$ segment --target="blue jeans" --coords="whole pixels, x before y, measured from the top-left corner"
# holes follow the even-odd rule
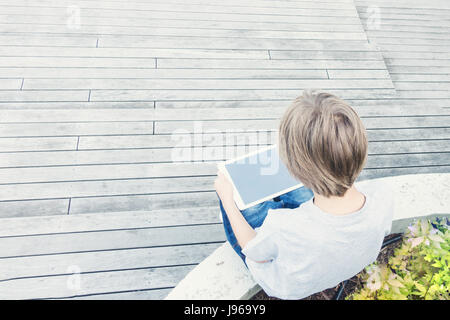
[[[305,187],[301,187],[278,197],[273,200],[269,200],[256,205],[241,211],[243,216],[252,228],[256,228],[261,226],[267,215],[269,209],[290,208],[296,208],[313,197],[313,192],[309,189]],[[222,215],[224,228],[227,239],[231,246],[241,258],[245,261],[245,255],[243,255],[241,251],[242,249],[239,245],[233,231],[221,201],[219,198],[219,202]]]

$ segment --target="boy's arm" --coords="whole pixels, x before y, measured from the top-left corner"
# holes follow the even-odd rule
[[[256,231],[249,225],[236,205],[233,198],[233,188],[231,184],[223,173],[219,171],[217,177],[215,181],[215,188],[218,195],[222,202],[223,207],[226,213],[233,231],[239,244],[241,248],[244,248],[248,242],[256,236]]]

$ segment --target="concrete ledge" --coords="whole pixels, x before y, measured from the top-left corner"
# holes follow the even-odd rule
[[[250,298],[260,290],[259,286],[254,280],[242,261],[235,253],[228,243],[226,242],[192,270],[170,293],[165,299],[172,300],[205,300],[209,299],[222,300],[245,300]],[[435,216],[450,216],[450,173],[428,174],[408,175],[380,178],[375,180],[386,182],[395,193],[394,215],[391,233],[403,232],[408,225],[416,219],[424,217],[431,218]],[[356,183],[356,187],[371,181],[367,180]]]

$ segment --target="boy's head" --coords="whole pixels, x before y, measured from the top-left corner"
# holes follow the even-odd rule
[[[342,196],[351,187],[363,168],[367,159],[367,153],[368,145],[365,128],[357,114],[346,102],[331,94],[312,91],[305,91],[302,96],[298,97],[287,110],[281,120],[279,134],[279,142],[280,156],[292,175],[298,179],[315,193],[326,197],[335,196]]]

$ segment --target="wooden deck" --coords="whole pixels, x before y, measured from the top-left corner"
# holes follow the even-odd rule
[[[444,0],[355,1],[351,0],[292,1],[138,0],[126,1],[106,0],[0,0],[0,230],[0,298],[27,299],[34,298],[161,299],[194,267],[225,240],[219,218],[213,183],[217,162],[275,141],[278,119],[290,102],[306,88],[317,88],[332,92],[351,102],[362,118],[369,135],[369,161],[360,179],[403,174],[450,171],[450,4]]]

